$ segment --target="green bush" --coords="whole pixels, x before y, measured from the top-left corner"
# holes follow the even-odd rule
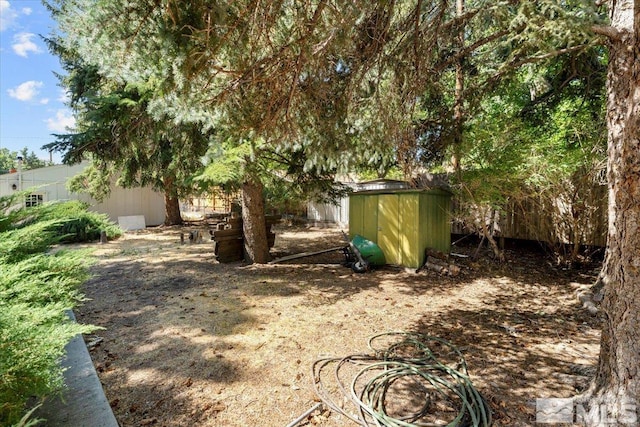
[[[30,304],[42,306],[51,303],[63,303],[67,309],[77,304],[82,298],[78,288],[89,276],[86,266],[89,261],[87,252],[81,251],[61,251],[51,255],[38,254],[14,263],[4,263],[0,265],[0,299],[1,303],[24,304]]]
[[[52,246],[64,242],[76,242],[98,239],[102,229],[112,238],[121,234],[119,228],[107,220],[105,216],[89,212],[80,202],[55,203],[34,208],[12,209],[15,199],[0,198],[0,425],[31,424],[27,403],[33,397],[41,401],[46,397],[60,391],[64,387],[63,372],[59,363],[64,354],[65,345],[78,333],[87,333],[96,329],[88,325],[79,325],[68,318],[67,313],[84,299],[78,287],[89,277],[87,268],[91,259],[86,251],[59,250],[54,253],[47,250]]]
[[[0,371],[0,425],[10,425],[19,420],[26,409],[27,400],[33,396],[41,399],[62,389],[63,385],[63,372],[58,363],[63,356],[65,346],[77,333],[87,333],[95,328],[71,322],[65,315],[65,309],[70,308],[63,303],[50,303],[42,306],[24,303],[10,304],[0,302]]]
[[[56,228],[60,226],[57,221],[41,221],[0,233],[0,263],[7,264],[18,262],[32,255],[41,253],[45,251],[53,245],[61,242],[61,236],[56,232]]]
[[[36,207],[20,210],[20,214],[17,222],[27,225],[35,222],[44,221],[56,222],[52,229],[60,238],[62,242],[69,243],[94,241],[99,239],[101,231],[105,231],[109,239],[113,239],[121,236],[122,232],[118,226],[109,220],[106,215],[88,211],[87,205],[79,201],[69,201],[65,202],[57,202],[44,204]]]

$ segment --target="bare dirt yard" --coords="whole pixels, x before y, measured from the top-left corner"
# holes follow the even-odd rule
[[[314,361],[323,355],[341,356],[368,351],[367,338],[388,331],[409,331],[448,339],[466,357],[470,378],[492,409],[494,427],[535,425],[535,398],[572,397],[585,387],[597,361],[600,319],[586,312],[575,299],[575,286],[593,283],[599,266],[573,271],[555,268],[544,256],[520,249],[507,250],[505,264],[499,264],[486,257],[475,263],[461,257],[457,262],[462,272],[455,278],[428,271],[417,274],[393,266],[358,275],[340,264],[344,258],[339,252],[273,265],[220,264],[213,258],[212,243],[180,244],[180,234],[196,225],[132,231],[118,240],[95,246],[97,259],[92,278],[83,289],[88,300],[76,311],[77,320],[105,328],[86,338],[92,347],[91,355],[120,426],[285,426],[317,403],[311,368]],[[345,245],[339,230],[278,226],[274,257]],[[355,425],[342,415],[326,410],[313,413],[299,425],[346,426]],[[476,248],[458,247],[453,252],[465,254]]]

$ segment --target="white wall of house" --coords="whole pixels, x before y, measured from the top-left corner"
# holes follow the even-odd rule
[[[30,190],[30,194],[41,197],[42,202],[73,200],[80,200],[89,204],[91,211],[107,214],[111,220],[117,223],[120,216],[144,215],[146,225],[158,225],[163,223],[165,217],[164,196],[148,187],[125,189],[112,185],[110,197],[101,203],[84,194],[70,192],[66,185],[68,180],[82,171],[89,164],[85,162],[74,166],[60,165],[47,167],[0,175],[0,196],[6,196],[21,190]]]

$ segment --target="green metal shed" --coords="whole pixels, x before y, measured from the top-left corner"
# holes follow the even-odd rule
[[[451,234],[450,213],[451,193],[444,190],[375,190],[352,193],[349,198],[349,233],[352,239],[356,234],[374,242],[382,249],[388,263],[414,268],[418,268],[424,263],[425,248],[431,248],[449,254],[451,243]]]

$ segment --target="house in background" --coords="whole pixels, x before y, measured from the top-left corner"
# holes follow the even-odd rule
[[[0,197],[9,195],[22,190],[30,191],[25,198],[25,207],[35,206],[47,202],[55,201],[78,200],[88,203],[90,211],[106,214],[115,223],[119,223],[119,218],[144,216],[144,225],[159,225],[164,222],[165,216],[164,196],[148,187],[140,188],[123,188],[112,185],[110,196],[102,202],[98,202],[85,193],[72,193],[67,188],[67,181],[88,166],[88,161],[72,166],[60,165],[28,170],[23,171],[17,170],[11,173],[0,175]]]

